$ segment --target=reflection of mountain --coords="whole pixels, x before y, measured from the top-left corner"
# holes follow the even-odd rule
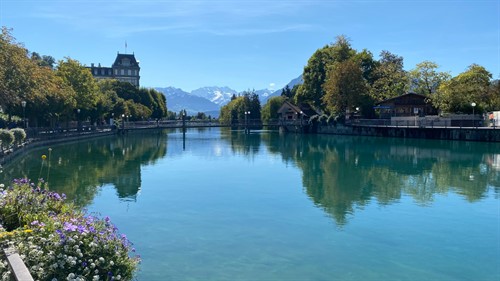
[[[46,148],[34,150],[24,157],[4,167],[4,179],[27,177],[34,180],[40,177],[48,180],[50,189],[66,194],[70,200],[74,200],[77,205],[84,206],[90,203],[98,190],[98,187],[108,184],[114,185],[120,198],[127,200],[134,200],[141,186],[141,166],[154,163],[158,159],[165,156],[167,140],[165,134],[152,131],[146,133],[136,134],[132,133],[126,136],[113,136],[52,146],[50,157],[50,171],[48,168],[49,156],[42,167],[41,154],[49,155]]]
[[[368,138],[341,136],[305,136],[287,135],[283,137],[271,134],[264,139],[272,153],[280,153],[284,162],[294,162],[303,172],[303,184],[310,198],[334,218],[339,225],[345,224],[349,215],[375,198],[379,204],[389,204],[399,201],[403,195],[409,195],[422,204],[429,204],[437,193],[445,194],[451,191],[461,195],[470,201],[477,201],[484,197],[489,187],[497,186],[495,192],[498,192],[500,172],[486,162],[491,158],[495,149],[492,145],[485,143],[447,142],[420,140],[407,140],[380,138]]]

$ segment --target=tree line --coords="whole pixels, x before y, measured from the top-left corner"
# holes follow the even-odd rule
[[[344,116],[348,111],[353,112],[356,108],[360,108],[360,113],[366,117],[375,117],[373,108],[376,103],[411,92],[427,96],[434,106],[442,113],[473,113],[473,102],[477,113],[500,110],[500,81],[492,79],[492,74],[482,66],[473,63],[463,72],[454,77],[447,72],[439,71],[439,65],[431,61],[424,61],[417,64],[415,68],[409,71],[404,70],[404,62],[402,57],[385,50],[381,52],[377,61],[369,50],[364,49],[360,51],[353,49],[347,37],[342,35],[337,37],[335,42],[317,50],[309,59],[303,71],[303,84],[297,86],[292,89],[284,88],[281,97],[273,97],[264,105],[262,114],[264,119],[270,119],[277,118],[277,110],[284,100],[288,99],[297,104],[308,103],[319,111],[331,116]]]
[[[226,105],[221,108],[220,113],[219,119],[221,123],[228,124],[242,124],[245,122],[250,121],[261,120],[261,106],[260,101],[258,96],[254,90],[246,90],[240,96],[233,95],[230,102]]]
[[[138,88],[128,83],[112,80],[95,80],[90,70],[76,60],[67,57],[57,62],[53,57],[30,52],[11,35],[11,30],[3,26],[0,37],[0,106],[3,118],[12,121],[14,117],[26,119],[34,126],[50,126],[72,120],[87,120],[93,123],[99,123],[108,118],[126,116],[131,120],[138,120],[162,118],[167,115],[166,97],[155,89]]]

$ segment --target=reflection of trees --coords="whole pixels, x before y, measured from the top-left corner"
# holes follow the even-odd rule
[[[66,194],[70,200],[74,200],[77,205],[84,206],[92,201],[100,186],[107,184],[113,184],[117,190],[119,197],[123,199],[134,199],[141,186],[141,176],[140,172],[141,166],[154,163],[157,159],[165,156],[167,139],[165,134],[153,131],[138,134],[132,133],[125,136],[113,136],[51,146],[52,150],[50,158],[50,172],[48,168],[48,157],[42,168],[41,154],[49,154],[47,148],[37,149],[33,151],[4,167],[3,179],[10,179],[20,177],[27,177],[34,180],[40,176],[48,180],[50,189]]]
[[[338,224],[345,224],[348,216],[358,207],[366,205],[372,198],[376,198],[379,204],[390,204],[397,201],[405,194],[412,196],[419,204],[429,204],[437,193],[454,192],[463,196],[469,201],[476,201],[485,196],[489,186],[498,187],[499,170],[494,171],[485,161],[493,153],[494,145],[485,143],[447,142],[420,140],[409,140],[378,138],[350,137],[346,136],[288,135],[281,137],[275,133],[262,138],[267,144],[271,153],[280,153],[284,162],[296,164],[303,172],[303,184],[307,193],[316,205],[320,206],[335,219]]]
[[[234,153],[240,153],[244,155],[254,155],[258,153],[260,148],[261,142],[261,134],[255,133],[246,134],[242,131],[231,130],[230,128],[221,128],[221,137],[229,141],[231,149]]]

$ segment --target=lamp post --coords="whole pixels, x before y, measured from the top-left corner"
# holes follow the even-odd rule
[[[473,119],[472,117],[473,122],[473,126],[474,128],[476,123],[475,120],[475,109],[476,103],[474,102],[472,102],[471,105],[473,109]]]
[[[249,116],[251,112],[250,111],[246,111],[244,112],[245,116],[245,133],[249,133],[248,124],[248,116]]]
[[[21,103],[21,104],[23,108],[23,124],[24,128],[27,128],[25,113],[26,103],[27,103],[24,99]]]
[[[122,133],[124,133],[125,125],[125,114],[123,114],[121,115],[122,119],[122,123],[121,121],[122,125]]]
[[[79,116],[81,111],[78,107],[77,112],[77,131],[81,131],[81,127],[80,118]]]

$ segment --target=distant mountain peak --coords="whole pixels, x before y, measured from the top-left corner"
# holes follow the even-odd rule
[[[227,86],[206,86],[194,90],[190,93],[186,92],[181,89],[173,87],[155,88],[157,90],[165,94],[167,101],[167,106],[168,110],[176,112],[185,109],[190,115],[200,112],[210,113],[212,116],[216,117],[222,106],[230,102],[233,95],[239,96],[244,92],[239,92]],[[286,85],[284,87],[277,90],[267,89],[255,90],[255,92],[259,97],[261,105],[265,104],[270,97],[281,95],[282,90],[287,86],[291,89],[296,85],[303,84],[302,75],[292,80]]]

